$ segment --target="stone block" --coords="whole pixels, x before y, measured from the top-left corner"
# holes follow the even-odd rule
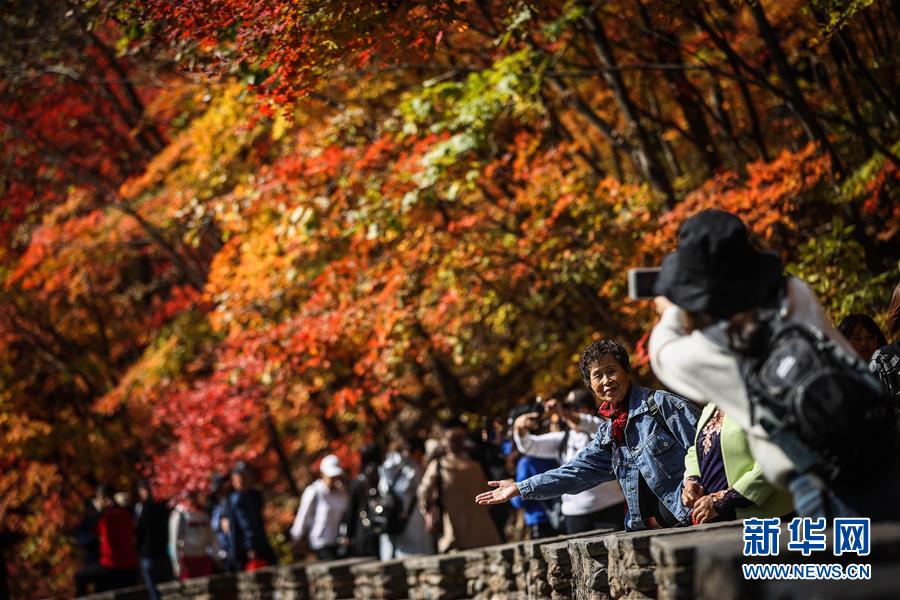
[[[406,569],[410,600],[451,600],[469,597],[465,575],[467,565],[472,559],[468,553],[451,553],[409,558],[404,561]]]
[[[351,568],[355,565],[373,561],[371,558],[356,557],[339,560],[310,563],[306,568],[306,573],[309,583],[310,595],[317,600],[346,600],[354,598],[354,578]]]
[[[236,575],[237,583],[237,596],[238,600],[272,600],[274,597],[275,583],[278,573],[278,566],[272,566],[249,572],[241,572]]]
[[[180,581],[173,581],[157,585],[157,592],[160,600],[186,600],[187,596],[185,592],[183,583]],[[236,593],[236,581],[235,583],[235,595]]]
[[[149,595],[145,586],[136,586],[135,587],[125,588],[113,591],[104,592],[100,592],[80,597],[81,600],[149,600]]]
[[[523,557],[522,547],[524,542],[515,542],[505,544],[486,547],[480,550],[482,561],[480,572],[481,582],[475,587],[476,593],[472,598],[482,598],[487,599],[505,596],[511,597],[518,592],[525,592]]]
[[[278,567],[274,585],[274,600],[307,600],[311,598],[309,590],[309,583],[306,571],[306,564],[292,564]]]
[[[579,600],[605,600],[609,598],[608,569],[608,552],[606,540],[611,531],[606,531],[601,534],[567,540],[571,564],[572,589],[573,597]]]
[[[527,599],[541,599],[551,597],[552,591],[548,581],[548,567],[541,548],[545,545],[595,535],[602,531],[592,531],[570,536],[564,535],[521,542],[521,568],[523,572],[520,576],[524,580],[524,584],[520,584],[518,589],[525,591]]]
[[[409,593],[407,574],[403,558],[380,562],[367,562],[352,566],[350,570],[354,577],[355,586],[354,597],[358,600],[391,600],[407,598]]]
[[[742,545],[742,524],[733,522],[730,527],[699,526],[683,529],[676,535],[663,535],[652,538],[650,545],[650,554],[655,565],[655,575],[657,587],[657,599],[662,600],[687,600],[693,597],[693,575],[697,548],[705,545],[721,543],[731,550],[740,552]]]
[[[209,577],[190,579],[182,582],[182,592],[186,598],[194,600],[237,600],[239,591],[238,576],[234,574],[220,574]]]

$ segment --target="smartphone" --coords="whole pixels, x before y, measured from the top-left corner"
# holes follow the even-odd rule
[[[655,297],[653,290],[661,269],[658,267],[650,268],[633,268],[628,270],[628,293],[631,298],[636,300],[641,299],[649,299]]]

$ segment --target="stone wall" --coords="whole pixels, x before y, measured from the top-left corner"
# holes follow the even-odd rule
[[[737,600],[741,598],[835,598],[900,598],[900,523],[874,525],[870,557],[833,557],[830,551],[813,554],[808,560],[819,563],[871,563],[874,577],[869,582],[765,582],[744,580],[740,564],[753,560],[743,557],[742,524],[735,522],[678,529],[625,533],[596,532],[499,545],[469,551],[380,562],[366,558],[273,567],[254,572],[168,583],[159,587],[164,600],[350,600],[400,600],[449,600],[467,598],[482,600],[568,599],[587,600],[677,600],[695,598],[702,600]],[[90,600],[148,600],[143,587],[89,596]],[[801,553],[785,552],[764,562],[803,562]],[[782,539],[783,550],[788,540]]]

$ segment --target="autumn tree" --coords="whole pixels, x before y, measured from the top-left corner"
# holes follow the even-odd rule
[[[502,416],[520,399],[577,382],[577,354],[594,336],[614,336],[634,350],[641,377],[651,377],[641,350],[652,319],[648,306],[626,300],[624,271],[657,262],[672,246],[679,222],[713,205],[741,214],[761,244],[779,250],[790,271],[811,282],[835,317],[857,310],[878,314],[897,276],[900,205],[897,196],[896,15],[888,2],[648,2],[644,0],[529,2],[495,0],[424,2],[138,1],[90,3],[44,1],[7,13],[0,98],[5,165],[0,194],[4,243],[0,256],[0,490],[15,489],[8,526],[25,537],[15,572],[46,572],[48,589],[64,590],[76,558],[65,536],[94,480],[126,486],[140,475],[152,477],[163,494],[205,488],[210,474],[244,458],[257,466],[272,500],[273,536],[288,520],[316,457],[335,450],[352,466],[356,447],[451,413]]]

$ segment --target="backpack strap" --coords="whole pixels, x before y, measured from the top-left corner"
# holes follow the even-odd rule
[[[673,438],[678,439],[672,432],[662,415],[659,406],[653,397],[652,393],[647,396],[646,400],[649,410],[649,414],[657,421],[658,425],[667,431]]]

